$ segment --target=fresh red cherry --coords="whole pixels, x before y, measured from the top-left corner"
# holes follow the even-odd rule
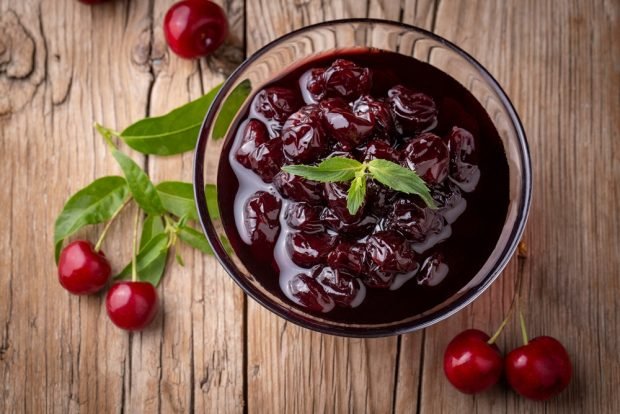
[[[151,283],[138,281],[128,281],[116,283],[112,286],[108,292],[106,298],[106,309],[109,317],[114,324],[120,328],[127,330],[136,331],[144,329],[154,318],[157,312],[158,306],[158,298],[156,289]]]
[[[65,289],[74,294],[92,294],[102,289],[109,280],[111,272],[111,268],[109,263],[102,251],[95,251],[93,246],[89,241],[77,240],[66,246],[62,251],[59,259],[58,272],[59,280],[61,284]]]
[[[572,366],[568,353],[559,341],[551,337],[541,336],[531,340],[525,345],[515,349],[508,354],[505,361],[506,378],[513,389],[524,397],[535,400],[544,400],[554,397],[565,389],[571,380],[572,372]]]
[[[490,337],[482,331],[474,329],[469,329],[459,334],[449,343],[444,355],[444,371],[447,378],[453,386],[463,393],[472,394],[484,391],[497,383],[502,372],[503,362],[499,349],[496,345],[487,343]]]
[[[164,20],[164,32],[166,40],[173,52],[184,58],[195,58],[208,55],[222,45],[228,34],[228,24],[225,13],[220,6],[208,0],[183,0],[173,5],[166,14]]]

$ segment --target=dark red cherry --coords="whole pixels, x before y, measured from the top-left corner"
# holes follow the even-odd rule
[[[363,213],[365,204],[364,202],[354,216],[350,214],[347,205],[347,199],[350,183],[344,182],[329,182],[324,184],[324,193],[327,205],[335,214],[343,220],[348,222],[352,222],[357,220],[363,218],[364,214]]]
[[[497,345],[487,343],[490,338],[485,332],[474,329],[469,329],[456,336],[448,345],[444,354],[444,373],[452,385],[463,393],[472,394],[484,391],[498,382],[502,372],[503,360]]]
[[[388,98],[396,129],[401,134],[406,134],[417,133],[427,131],[435,127],[437,123],[437,116],[438,112],[434,100],[430,97],[422,93],[415,92],[401,85],[397,85],[388,91]]]
[[[535,400],[546,400],[559,394],[569,385],[572,375],[572,365],[567,351],[558,340],[548,336],[542,336],[530,340],[528,344],[515,349],[506,356],[505,362],[506,376],[509,383],[513,389],[524,397]]]
[[[321,219],[325,226],[332,230],[344,235],[351,237],[362,237],[369,234],[375,228],[377,221],[377,217],[370,214],[350,216],[349,214],[345,219],[339,214],[335,212],[332,208],[324,208],[321,214]]]
[[[318,204],[322,202],[323,198],[323,184],[315,181],[307,180],[299,176],[290,174],[284,171],[281,171],[274,177],[273,182],[274,186],[279,193],[285,198],[297,201],[302,201],[314,204]]]
[[[331,98],[320,102],[320,106],[323,112],[323,123],[326,133],[332,138],[338,141],[342,150],[349,151],[356,147],[370,135],[374,127],[374,116],[369,119],[356,116],[352,111],[348,104],[340,98]]]
[[[268,183],[272,181],[274,177],[281,169],[284,162],[284,158],[282,150],[282,141],[276,138],[259,145],[255,149],[248,157],[250,167],[263,181]]]
[[[353,107],[353,112],[358,116],[369,120],[374,119],[375,131],[377,134],[389,137],[394,134],[394,123],[390,109],[389,103],[379,99],[375,99],[369,95],[364,95],[354,102]]]
[[[463,128],[453,127],[448,137],[448,143],[450,158],[449,172],[451,177],[467,192],[473,191],[477,185],[480,177],[480,171],[477,165],[478,161],[478,157],[475,140],[472,134]]]
[[[328,140],[323,129],[321,119],[321,111],[318,105],[307,105],[291,115],[285,123],[282,129],[282,133],[283,149],[286,159],[294,163],[311,163],[315,161],[320,157],[328,152]]]
[[[58,271],[59,282],[69,292],[80,295],[85,294],[91,294],[100,291],[107,283],[111,274],[111,268],[109,263],[102,251],[95,251],[93,245],[89,241],[81,240],[77,240],[67,245],[62,251],[59,258]]]
[[[174,53],[184,58],[195,58],[208,55],[222,45],[228,34],[228,22],[224,12],[220,6],[208,0],[183,0],[171,6],[164,18],[164,32],[167,43]]]
[[[320,218],[322,208],[303,202],[296,203],[290,203],[285,213],[285,218],[286,222],[291,228],[302,231],[305,233],[313,233],[324,232],[325,230]]]
[[[324,74],[325,70],[321,68],[314,68],[305,72],[299,79],[300,88],[306,104],[318,103],[324,96],[326,87],[325,83]]]
[[[325,70],[323,77],[324,77],[325,85],[327,96],[334,97],[341,97],[349,101],[357,99],[360,95],[368,93],[372,85],[371,72],[368,68],[361,67],[350,61],[342,59],[338,59],[333,62],[331,66]]]
[[[252,102],[252,115],[255,116],[266,124],[272,137],[278,136],[284,123],[288,118],[292,114],[303,105],[297,93],[289,89],[280,87],[269,87],[257,93]]]
[[[288,289],[292,296],[295,297],[300,305],[312,311],[325,313],[328,312],[334,308],[335,304],[332,298],[326,293],[321,285],[313,278],[306,274],[298,274],[288,281]]]
[[[244,220],[245,228],[250,237],[252,244],[262,247],[271,252],[270,248],[274,245],[280,231],[279,216],[281,205],[281,201],[272,194],[263,191],[259,191],[250,196],[245,204],[244,211]]]
[[[316,233],[308,234],[300,232],[296,232],[287,234],[286,247],[288,253],[294,263],[301,267],[310,268],[318,264],[325,263],[327,256],[332,249],[335,243],[334,237],[326,233]]]
[[[371,262],[366,268],[364,272],[361,275],[361,279],[365,285],[370,288],[381,289],[385,289],[389,288],[392,284],[397,273],[393,272],[387,272],[382,270],[375,264]]]
[[[448,223],[453,223],[464,211],[466,207],[466,203],[458,186],[450,180],[445,180],[442,184],[430,186],[431,195],[438,207],[436,211],[443,215]]]
[[[398,152],[385,140],[377,139],[370,141],[364,145],[363,150],[362,161],[369,161],[375,159],[382,159],[387,160],[398,163],[400,157]]]
[[[251,168],[250,156],[258,146],[268,141],[269,139],[269,135],[264,124],[256,119],[251,119],[246,125],[243,131],[242,140],[241,144],[236,153],[236,157],[237,161],[247,168]]]
[[[352,243],[345,241],[341,241],[334,249],[330,251],[327,257],[327,262],[331,268],[351,274],[354,276],[360,275],[364,270],[364,265],[366,258],[366,254],[365,245],[358,243]]]
[[[139,281],[128,281],[114,284],[107,293],[106,300],[106,307],[107,313],[112,322],[118,327],[126,330],[135,331],[141,330],[151,323],[156,315],[158,307],[158,298],[156,289],[151,283]]]
[[[434,184],[442,182],[448,176],[449,158],[449,152],[447,147],[441,138],[431,133],[423,133],[416,138],[410,141],[402,151],[401,156],[403,165],[413,170],[424,179],[427,183]]]
[[[378,216],[385,216],[387,215],[398,198],[399,193],[373,180],[369,180],[367,184],[367,206],[368,211]]]
[[[410,240],[416,242],[421,242],[427,239],[430,234],[439,234],[446,224],[444,217],[428,207],[422,207],[411,200],[407,199],[400,199],[393,204],[392,209],[388,217],[388,227],[403,234]]]
[[[404,273],[412,271],[418,267],[415,253],[410,247],[406,239],[395,231],[378,231],[368,238],[366,247],[369,257],[376,266],[381,270],[385,272],[391,272]]]
[[[423,261],[419,271],[416,275],[416,280],[419,285],[431,286],[435,286],[442,282],[448,274],[449,268],[445,261],[443,254],[439,252],[435,252]]]
[[[340,271],[327,266],[316,269],[313,273],[313,276],[318,283],[322,286],[327,295],[331,297],[337,305],[345,307],[350,307],[358,295],[361,286],[358,279],[344,273]]]

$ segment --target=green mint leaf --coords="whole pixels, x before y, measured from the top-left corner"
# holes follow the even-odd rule
[[[140,249],[136,259],[136,267],[139,280],[149,282],[157,286],[165,270],[168,252],[169,235],[165,233],[161,233],[154,237]],[[128,263],[120,273],[114,276],[114,279],[131,279],[131,263]]]
[[[387,160],[380,159],[376,159],[368,162],[368,169],[373,178],[385,185],[395,190],[409,194],[413,194],[417,195],[431,208],[436,208],[435,203],[426,184],[414,171]]]
[[[130,190],[135,200],[143,210],[150,214],[163,214],[165,211],[160,198],[153,184],[144,170],[140,167],[128,156],[116,149],[112,149],[112,154],[117,161],[123,172]]]
[[[203,233],[191,227],[185,226],[180,226],[177,234],[180,239],[191,246],[203,252],[208,254],[213,255],[213,251],[209,243]]]
[[[125,179],[118,176],[107,176],[98,179],[82,189],[69,198],[56,220],[54,230],[55,258],[57,263],[64,239],[71,235],[86,225],[101,223],[110,219],[114,213],[123,203],[129,194],[129,190]]]
[[[157,191],[165,210],[178,217],[187,216],[188,219],[197,220],[198,216],[194,199],[193,187],[191,183],[175,181],[166,181],[159,183],[156,187]]]
[[[205,95],[174,110],[163,116],[142,119],[128,127],[120,133],[121,139],[130,147],[144,154],[151,154],[164,156],[182,153],[194,149],[204,117],[221,87],[219,84]]]
[[[355,177],[351,183],[350,187],[347,194],[347,208],[350,214],[355,215],[361,206],[365,199],[366,191],[367,176],[364,170],[359,171],[361,172],[356,173]]]
[[[230,93],[221,106],[218,117],[215,121],[212,136],[215,141],[224,137],[225,137],[232,122],[245,102],[251,91],[251,82],[247,79],[236,86]]]
[[[165,227],[163,221],[162,215],[149,215],[145,220],[142,227],[142,231],[140,241],[139,250],[143,249],[153,238],[165,232]]]
[[[217,187],[213,184],[205,184],[205,194],[208,212],[212,220],[216,220],[220,218],[220,215],[218,202]]]
[[[343,157],[333,157],[325,160],[316,166],[300,165],[293,165],[285,166],[281,169],[291,174],[299,176],[311,180],[325,182],[350,181],[354,178],[356,173],[364,168],[364,165],[356,160]]]

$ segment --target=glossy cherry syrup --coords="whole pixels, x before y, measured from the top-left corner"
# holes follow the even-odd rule
[[[432,66],[404,55],[376,50],[360,49],[308,61],[273,80],[256,94],[226,142],[218,174],[219,199],[222,220],[233,249],[254,277],[274,294],[306,310],[334,320],[350,323],[382,323],[409,317],[438,305],[468,283],[484,264],[499,238],[508,207],[508,167],[503,145],[489,117],[477,100],[457,81]],[[415,170],[427,183],[439,208],[431,211],[419,198],[399,193],[369,179],[365,201],[354,216],[346,208],[347,183],[316,183],[279,171],[283,164],[314,164],[330,156],[353,157],[360,161],[384,158]]]

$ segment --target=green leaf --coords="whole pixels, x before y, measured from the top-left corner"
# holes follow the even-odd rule
[[[198,219],[194,197],[193,187],[191,183],[175,181],[166,181],[158,184],[156,188],[164,208],[170,213],[178,217],[186,216],[193,221]]]
[[[215,122],[212,135],[213,139],[217,140],[225,137],[229,127],[235,117],[251,91],[251,83],[247,78],[235,87],[223,103],[220,109],[219,114]]]
[[[129,190],[125,179],[118,176],[106,176],[96,180],[73,195],[65,204],[55,223],[54,233],[55,257],[57,262],[64,239],[77,231],[86,225],[101,223],[110,219],[115,211],[120,207],[128,196]]]
[[[149,215],[146,219],[143,224],[142,231],[139,248],[140,250],[143,249],[146,244],[156,236],[165,232],[165,227],[163,221],[162,215]]]
[[[365,171],[361,170],[360,173],[357,173],[351,184],[347,194],[347,209],[351,215],[355,215],[361,206],[364,201],[366,193],[366,189],[367,177]]]
[[[373,178],[385,185],[395,190],[409,194],[414,194],[420,196],[425,203],[431,208],[436,208],[435,203],[426,184],[414,171],[389,161],[381,159],[376,159],[368,162],[368,169]]]
[[[136,258],[136,268],[139,280],[149,282],[156,286],[159,282],[164,272],[167,259],[169,238],[167,233],[160,233],[151,239],[145,246],[141,248]],[[121,272],[114,277],[114,279],[127,279],[131,278],[132,266],[131,261]]]
[[[191,227],[183,226],[179,226],[177,235],[180,239],[188,244],[193,247],[205,253],[209,254],[213,254],[211,247],[204,234]]]
[[[164,155],[173,155],[193,150],[195,146],[203,120],[211,104],[221,87],[219,84],[205,95],[162,116],[143,119],[131,125],[121,132],[120,136],[127,145],[136,150],[145,154]]]
[[[219,206],[218,205],[217,187],[212,184],[206,184],[205,189],[205,194],[207,206],[211,219],[215,220],[220,218]]]
[[[156,189],[151,181],[145,171],[141,168],[128,156],[116,149],[112,149],[112,153],[123,171],[130,190],[135,200],[143,210],[150,214],[163,214],[165,211]]]
[[[281,169],[291,174],[299,176],[311,180],[323,182],[350,181],[355,177],[356,172],[364,169],[364,165],[356,160],[343,157],[333,157],[325,160],[316,166],[300,165],[295,165],[285,166]]]

